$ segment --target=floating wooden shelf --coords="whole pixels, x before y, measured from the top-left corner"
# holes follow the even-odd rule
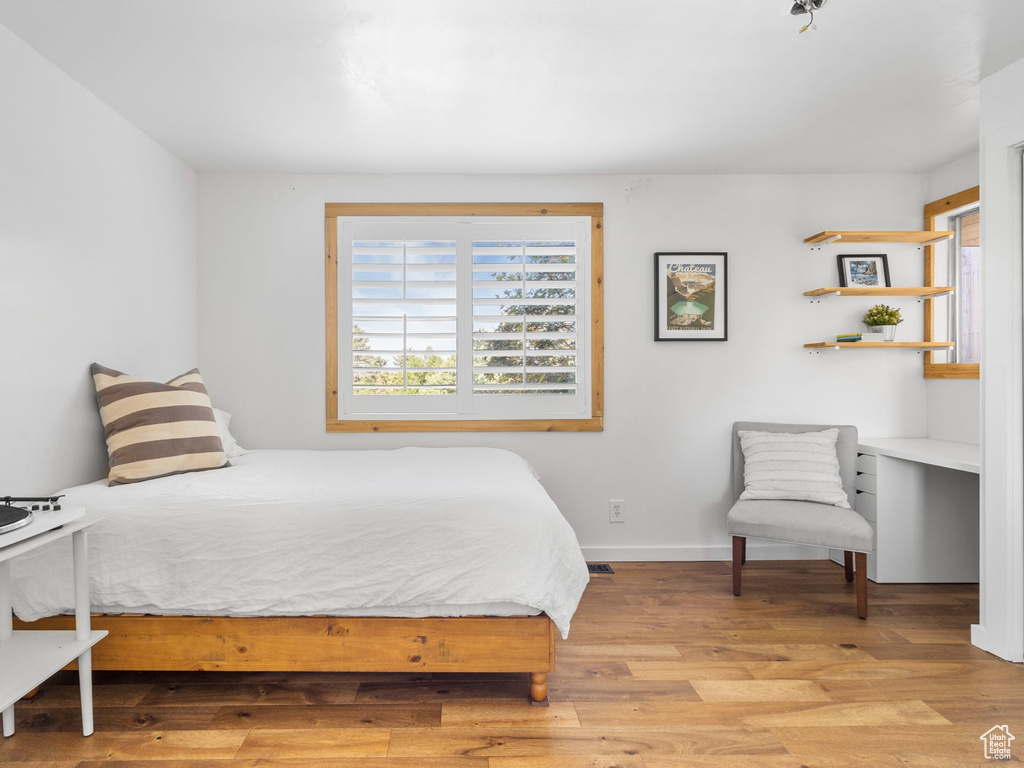
[[[858,342],[817,342],[804,344],[804,348],[817,349],[840,348],[906,348],[935,349],[953,347],[955,343],[951,341],[911,342],[888,342],[860,341]]]
[[[821,245],[837,242],[846,243],[912,243],[920,245],[930,245],[950,239],[954,236],[954,232],[948,231],[824,231],[806,238],[804,242],[808,244]]]
[[[833,243],[908,243],[926,246],[952,239],[956,233],[947,230],[943,231],[824,231],[805,238],[804,243],[818,246]],[[825,287],[805,291],[803,295],[816,299],[838,296],[865,296],[870,297],[899,296],[923,299],[952,294],[954,289],[948,286],[889,287],[881,286],[851,286],[847,287]],[[950,348],[956,346],[953,341],[888,342],[863,340],[854,342],[816,342],[803,344],[806,349],[875,348],[911,348],[925,350]]]
[[[855,287],[829,287],[819,288],[804,292],[804,296],[821,297],[834,295],[845,296],[903,296],[927,298],[952,293],[955,288],[947,286],[901,287],[883,287],[873,286],[869,287],[857,286]]]

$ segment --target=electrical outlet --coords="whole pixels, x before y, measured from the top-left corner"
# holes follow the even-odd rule
[[[625,511],[624,500],[620,499],[609,499],[609,521],[612,523],[621,523],[625,522]]]

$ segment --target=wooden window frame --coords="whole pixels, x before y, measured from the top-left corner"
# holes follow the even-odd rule
[[[326,337],[326,431],[330,433],[396,432],[448,432],[603,431],[603,203],[326,203],[325,207]],[[590,417],[578,419],[381,419],[363,420],[339,418],[338,345],[338,218],[349,216],[439,216],[454,217],[547,216],[589,216],[591,220],[590,303]]]
[[[969,204],[980,202],[980,187],[976,186],[952,195],[926,204],[924,208],[924,230],[935,231],[937,218]],[[929,350],[924,353],[924,379],[980,379],[980,363],[933,363],[933,352]],[[930,287],[935,285],[935,266],[934,245],[927,245],[924,250],[924,285]],[[935,341],[933,299],[926,299],[924,310],[924,341]]]

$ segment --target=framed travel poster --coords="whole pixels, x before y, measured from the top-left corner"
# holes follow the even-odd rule
[[[727,277],[725,252],[656,252],[655,259],[655,341],[727,341]]]

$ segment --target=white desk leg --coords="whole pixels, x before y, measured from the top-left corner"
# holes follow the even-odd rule
[[[91,635],[91,625],[87,557],[87,541],[85,529],[72,533],[74,564],[75,604],[76,626],[76,638],[80,641],[87,641]],[[93,712],[91,648],[84,651],[78,658],[83,735],[88,736],[92,734],[94,729]]]
[[[76,632],[76,640],[81,641],[87,641],[91,634],[90,599],[87,559],[87,539],[85,530],[80,530],[72,533],[73,547]]]
[[[94,730],[92,682],[91,648],[86,650],[78,657],[79,679],[81,698],[81,709],[83,729],[83,736],[90,736]]]
[[[11,600],[12,588],[10,561],[5,561],[0,564],[0,641],[10,639],[13,633]],[[2,731],[6,738],[14,734],[14,704],[2,712]]]

